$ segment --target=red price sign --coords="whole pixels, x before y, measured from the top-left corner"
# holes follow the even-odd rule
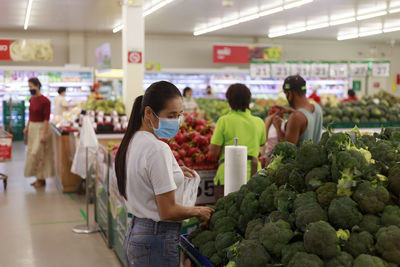
[[[0,60],[11,60],[10,51],[10,40],[0,40]]]
[[[142,63],[142,52],[138,51],[129,51],[128,54],[128,63],[131,63],[138,64]]]

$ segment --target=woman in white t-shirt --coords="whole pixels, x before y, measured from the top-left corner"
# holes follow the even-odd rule
[[[182,196],[177,195],[176,191],[183,183],[185,177],[194,177],[193,171],[185,167],[180,167],[175,159],[169,146],[157,138],[171,139],[176,135],[179,129],[180,117],[183,111],[182,96],[179,90],[169,82],[161,81],[153,84],[147,89],[144,95],[137,98],[134,103],[127,130],[120,146],[116,157],[115,166],[118,183],[119,192],[125,198],[128,211],[133,215],[132,224],[125,237],[124,250],[126,254],[127,266],[179,266],[178,245],[178,240],[181,229],[181,221],[196,216],[203,224],[207,224],[214,210],[207,207],[184,207],[179,203]]]
[[[69,107],[67,100],[65,98],[66,91],[66,87],[59,87],[58,91],[58,95],[54,98],[54,117],[58,120],[62,118],[63,112],[67,111]]]

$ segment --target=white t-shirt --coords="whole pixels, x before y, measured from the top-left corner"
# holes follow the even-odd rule
[[[61,95],[57,95],[54,100],[55,109],[54,110],[54,115],[57,116],[62,116],[64,111],[68,110],[65,108],[68,107],[68,103],[65,98],[65,97]]]
[[[127,199],[126,204],[128,212],[132,213],[135,217],[151,219],[155,221],[161,221],[155,196],[165,193],[176,190],[179,186],[183,185],[184,175],[172,153],[170,147],[165,143],[159,140],[151,133],[144,131],[138,131],[134,136],[130,143],[127,151],[126,162],[127,181],[126,188]],[[175,202],[182,205],[183,195],[179,195],[175,192]]]

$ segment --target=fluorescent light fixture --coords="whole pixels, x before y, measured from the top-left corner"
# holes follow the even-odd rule
[[[400,1],[392,1],[390,4],[390,8],[399,7],[400,7]]]
[[[357,16],[357,20],[363,20],[372,18],[377,17],[383,16],[387,14],[387,11],[379,11],[381,12],[376,12],[368,14]]]
[[[292,34],[306,31],[306,27],[300,27],[296,28],[288,29],[286,32],[287,36],[289,34]]]
[[[291,3],[284,4],[284,9],[288,9],[301,6],[305,4],[313,2],[313,0],[298,0],[300,1],[289,2]]]
[[[384,4],[382,5],[373,7],[365,9],[362,9],[358,10],[357,15],[361,15],[373,13],[380,11],[386,10],[387,8],[386,4]]]
[[[314,24],[308,25],[306,26],[306,30],[312,30],[319,29],[327,27],[329,27],[329,23],[327,22],[325,23]]]
[[[280,12],[284,10],[283,7],[279,7],[270,9],[260,12],[259,13],[259,17],[261,17],[273,14]]]
[[[400,8],[393,8],[395,9],[390,9],[389,12],[390,14],[399,13],[400,12]]]
[[[163,0],[159,2],[153,6],[143,12],[143,16],[145,17],[151,14],[170,3],[174,1],[175,0]]]
[[[34,0],[28,0],[27,8],[26,13],[24,25],[24,30],[27,30],[28,28],[30,17],[33,1]]]
[[[382,34],[382,29],[375,29],[371,30],[362,32],[359,33],[359,37],[363,37],[375,35],[380,34]]]
[[[400,25],[399,27],[385,28],[383,30],[384,33],[388,33],[398,31],[400,31]]]
[[[328,24],[331,26],[333,26],[349,23],[356,21],[356,18],[354,17],[349,17],[351,18],[346,18],[332,21]]]
[[[256,19],[260,17],[258,13],[256,13],[254,14],[245,16],[238,19],[238,23],[241,23]]]
[[[359,37],[358,34],[359,33],[354,33],[350,34],[340,35],[337,37],[337,40],[341,41],[342,40],[354,39]]]
[[[116,33],[120,31],[125,27],[123,26],[125,25],[121,24],[116,26],[113,28],[113,33]]]
[[[279,32],[269,33],[268,37],[271,38],[273,38],[283,36],[287,34],[286,31],[283,31]]]

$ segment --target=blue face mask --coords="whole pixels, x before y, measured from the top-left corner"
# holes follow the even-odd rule
[[[154,128],[154,127],[151,121],[152,126],[155,133],[159,138],[166,139],[170,139],[174,137],[175,137],[178,132],[180,125],[180,119],[175,119],[159,118],[153,111],[153,113],[159,120],[159,125],[158,129]]]

